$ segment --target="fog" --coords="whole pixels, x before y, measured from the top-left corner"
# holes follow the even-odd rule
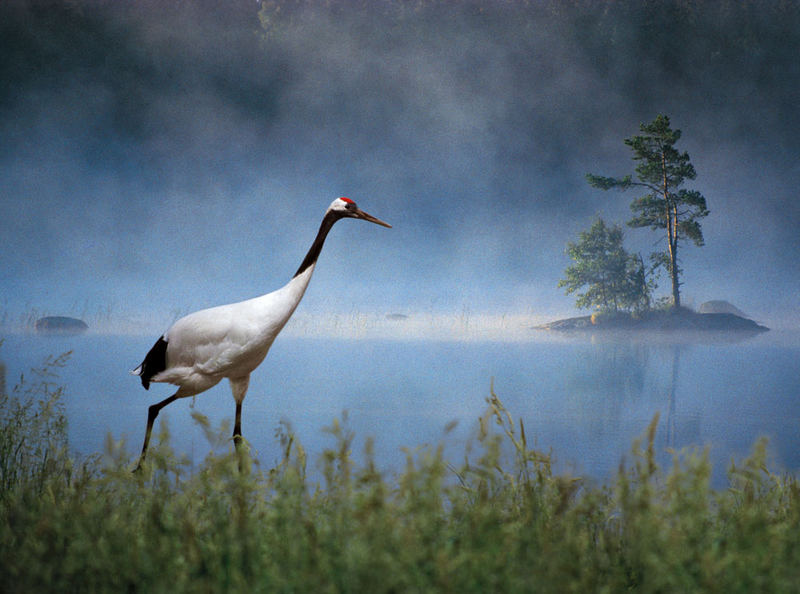
[[[507,317],[521,324],[575,313],[573,299],[556,286],[569,262],[564,247],[597,216],[624,225],[635,193],[601,192],[585,183],[585,173],[620,176],[634,171],[625,139],[662,112],[684,133],[677,148],[688,151],[699,176],[685,186],[703,192],[711,212],[702,222],[706,246],[682,244],[683,298],[688,305],[725,298],[767,326],[797,328],[797,296],[800,292],[800,136],[800,6],[796,3],[662,3],[644,10],[637,2],[519,3],[342,3],[284,2],[261,5],[256,2],[151,2],[6,3],[0,11],[0,233],[0,306],[7,325],[31,313],[78,315],[117,327],[159,329],[179,314],[268,292],[284,284],[297,269],[332,198],[347,195],[368,212],[393,224],[391,229],[344,220],[332,230],[299,313],[308,320],[396,313],[412,316]],[[647,254],[666,243],[658,231],[627,228],[626,247]],[[658,295],[669,294],[668,280],[662,276]]]

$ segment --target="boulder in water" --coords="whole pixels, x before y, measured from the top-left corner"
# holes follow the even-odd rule
[[[88,325],[84,321],[74,318],[62,316],[47,316],[37,320],[35,324],[35,328],[38,333],[53,334],[78,334],[84,332],[88,329]]]
[[[750,319],[750,317],[728,301],[722,300],[711,300],[701,304],[698,309],[698,313],[705,314],[732,314],[743,318]]]
[[[407,320],[409,316],[405,314],[399,313],[390,313],[385,316],[387,320],[398,321],[403,321]]]

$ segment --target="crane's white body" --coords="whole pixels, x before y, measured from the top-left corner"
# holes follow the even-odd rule
[[[265,295],[244,301],[197,311],[176,321],[164,335],[167,345],[166,357],[167,365],[166,369],[153,376],[151,381],[179,385],[178,397],[192,396],[209,389],[225,378],[229,378],[232,382],[245,381],[264,359],[274,341],[299,304],[309,284],[315,265],[311,265],[283,287]]]

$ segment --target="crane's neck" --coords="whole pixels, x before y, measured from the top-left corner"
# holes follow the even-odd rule
[[[288,283],[281,288],[251,301],[256,316],[263,316],[266,321],[263,325],[265,329],[264,333],[270,345],[274,339],[291,316],[300,302],[309,284],[317,260],[327,235],[333,225],[342,216],[334,212],[328,212],[323,219],[317,235],[309,250],[296,273]]]
[[[323,219],[316,237],[305,257],[293,278],[297,278],[307,272],[309,277],[318,258],[328,233],[334,224],[342,215],[332,211],[326,213]]]

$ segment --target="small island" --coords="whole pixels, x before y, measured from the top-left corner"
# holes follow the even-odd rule
[[[699,247],[705,245],[701,222],[710,213],[704,196],[698,191],[681,187],[697,176],[687,152],[681,152],[674,146],[681,137],[681,130],[672,128],[668,115],[660,114],[651,122],[640,124],[640,134],[623,140],[633,153],[635,172],[620,176],[586,174],[586,180],[592,187],[605,191],[615,189],[623,192],[633,189],[643,192],[630,203],[633,216],[626,224],[633,228],[647,228],[665,233],[666,245],[646,258],[640,253],[630,253],[624,246],[624,234],[619,224],[608,224],[600,217],[573,242],[567,244],[567,253],[573,263],[565,270],[565,277],[557,283],[568,294],[575,294],[577,308],[595,310],[593,314],[554,321],[535,328],[560,331],[629,331],[670,332],[759,333],[767,330],[727,301],[715,300],[704,303],[696,312],[681,305],[682,268],[677,254],[690,242]],[[655,297],[660,272],[666,272],[671,289],[670,296]]]
[[[599,313],[557,320],[534,328],[538,329],[564,332],[579,331],[646,331],[650,332],[677,331],[747,332],[760,333],[770,329],[744,317],[731,313],[698,313],[686,308],[653,310],[640,313],[618,312]]]

